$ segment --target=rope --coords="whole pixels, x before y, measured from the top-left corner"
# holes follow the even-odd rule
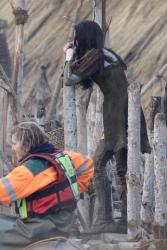
[[[13,13],[15,17],[16,26],[17,25],[24,25],[26,22],[28,18],[28,14],[26,10],[19,8],[15,9],[13,9]]]
[[[23,250],[28,250],[28,249],[30,250],[30,248],[35,246],[42,245],[44,243],[49,242],[47,241],[58,240],[65,241],[69,243],[77,249],[79,250],[83,250],[83,249],[74,244],[71,240],[64,237],[56,236],[54,237],[49,238],[42,240],[38,241],[29,245],[22,249]]]

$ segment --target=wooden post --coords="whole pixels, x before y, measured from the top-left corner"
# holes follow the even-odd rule
[[[95,124],[93,132],[93,138],[95,145],[94,144],[94,149],[97,147],[98,143],[102,137],[104,129],[103,128],[103,95],[99,87],[95,85],[96,97],[95,118]],[[104,35],[104,41],[105,39],[106,21],[106,0],[102,0],[97,6],[96,0],[93,0],[93,20],[98,23],[102,30]]]
[[[66,86],[66,84],[71,74],[71,62],[73,55],[73,49],[68,49],[66,55],[66,61],[64,69],[64,78],[63,95],[63,99],[64,119],[64,128],[65,148],[66,150],[77,151],[77,123],[76,112],[75,93],[75,87],[73,86]],[[84,1],[80,0],[76,9],[74,20],[74,24],[78,18],[79,11],[82,6],[83,2]],[[69,34],[69,41],[73,40],[73,35],[74,31],[72,26],[70,31]]]
[[[141,221],[143,225],[144,231],[147,235],[151,233],[151,226],[153,221],[154,215],[154,161],[153,152],[149,153],[151,154],[145,154],[145,164],[144,177],[144,181],[142,191],[143,195],[142,195],[141,214]]]
[[[0,81],[3,78],[1,70],[2,69],[3,71],[7,76],[9,79],[11,76],[11,63],[10,56],[7,44],[5,30],[6,32],[7,22],[4,20],[0,19],[0,62]],[[1,141],[0,150],[2,150],[2,152],[5,152],[6,141],[7,133],[7,119],[8,111],[9,95],[7,91],[1,88],[0,91],[0,98],[1,108],[0,113],[1,119],[0,141]]]
[[[70,59],[66,58],[66,64],[64,70],[64,78],[63,95],[63,99],[64,119],[64,131],[65,145],[65,149],[67,150],[76,151],[77,149],[77,123],[76,112],[75,93],[75,87],[73,86],[66,86],[66,83],[71,74],[71,64],[72,56]],[[69,48],[66,54],[68,57],[68,52],[70,52],[70,50]]]
[[[56,84],[54,91],[52,95],[51,104],[50,102],[48,113],[47,111],[46,117],[48,121],[51,120],[58,120],[58,116],[57,112],[58,114],[57,110],[58,112],[58,107],[57,107],[60,96],[62,96],[61,93],[61,89],[63,84],[63,80],[61,76],[59,77],[61,78],[59,78],[57,83]]]
[[[99,87],[96,86],[96,99],[95,116],[96,116],[95,119],[95,126],[93,132],[94,147],[94,151],[95,150],[100,140],[103,136],[104,131],[103,122],[103,100],[104,98],[102,93]]]
[[[166,122],[164,113],[158,113],[155,118],[154,129],[154,158],[155,180],[155,186],[154,190],[155,194],[155,213],[153,227],[153,234],[155,241],[154,245],[156,246],[156,249],[166,249],[167,237],[167,192],[166,194],[167,186],[167,133]]]
[[[40,78],[37,85],[36,89],[36,93],[35,97],[36,101],[37,109],[36,115],[37,119],[38,122],[41,127],[44,127],[45,121],[46,110],[46,106],[47,106],[51,99],[51,92],[47,78],[46,73],[46,68],[43,64],[40,68]]]
[[[79,85],[77,86],[76,87],[76,106],[77,124],[77,151],[82,153],[85,155],[89,154],[88,153],[87,144],[87,122],[86,117],[87,109],[90,98],[91,92],[90,88],[86,89],[88,90],[83,91],[82,87]]]
[[[142,198],[141,215],[142,227],[144,231],[144,236],[146,233],[146,237],[150,237],[149,236],[151,232],[152,223],[154,219],[155,198],[154,193],[154,183],[155,179],[154,168],[154,160],[153,149],[154,129],[154,120],[155,116],[161,109],[161,97],[157,96],[153,96],[155,97],[151,97],[150,108],[150,114],[148,130],[149,132],[149,139],[152,150],[150,154],[145,154],[145,163],[144,180],[142,192],[143,193]]]
[[[24,53],[23,49],[24,43],[24,24],[26,23],[28,16],[26,9],[26,1],[24,0],[16,0],[15,2],[15,6],[12,5],[13,13],[15,17],[16,27],[16,36],[15,49],[14,64],[12,80],[12,84],[15,91],[18,96],[19,101],[20,100],[22,99],[23,81],[23,71]],[[19,103],[17,101],[16,106],[16,112],[17,116],[15,117],[14,118],[14,125],[18,123],[17,122],[22,120],[22,115],[21,111],[19,107]]]
[[[111,203],[112,197],[111,186],[108,180],[105,168],[106,163],[103,163],[104,166],[101,165],[100,172],[95,170],[94,183],[96,196],[95,201],[93,216],[93,230],[98,230],[102,228],[100,224],[111,222],[112,212],[112,201]],[[93,140],[93,148],[91,149],[93,158],[96,162],[95,158],[99,159],[99,152],[98,152],[100,148],[104,147],[105,143],[102,139],[104,130],[103,125],[103,101],[104,97],[99,87],[96,84],[94,87],[94,103],[90,101],[90,105],[90,110],[94,108],[91,105],[95,106],[95,113],[92,112],[92,119],[88,120],[88,123],[92,121],[93,129],[93,138],[90,132],[90,139],[87,140],[91,142]],[[93,19],[101,28],[103,32],[103,38],[105,41],[106,21],[106,0],[99,1],[93,0]]]
[[[167,160],[166,156],[167,150],[167,130],[165,122],[165,115],[162,113],[158,113],[155,118],[154,131],[154,159],[155,179],[155,223],[157,223],[161,226],[164,226],[167,222],[167,196],[166,192],[167,184]]]
[[[167,125],[167,82],[165,88],[165,93],[163,99],[163,110],[165,115],[166,121],[166,127]]]
[[[93,86],[93,90],[90,99],[87,112],[87,147],[88,155],[91,157],[93,157],[95,149],[97,145],[95,144],[94,137],[94,131],[96,119],[96,91],[97,87],[95,86]]]
[[[140,116],[141,112],[140,97],[140,84],[130,84],[128,91],[128,160],[127,183],[127,204],[128,226],[128,238],[133,239],[137,236],[139,232],[140,220],[141,194],[141,190],[140,169],[141,165],[140,146]]]

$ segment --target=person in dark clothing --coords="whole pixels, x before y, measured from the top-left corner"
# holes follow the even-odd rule
[[[100,141],[94,154],[95,172],[95,184],[96,194],[98,197],[99,203],[97,211],[97,217],[95,221],[95,229],[97,224],[105,224],[112,220],[111,215],[111,209],[108,209],[107,199],[105,190],[106,180],[105,168],[107,161],[114,156],[116,160],[118,174],[120,177],[123,191],[122,222],[127,222],[126,207],[126,182],[125,177],[127,169],[127,125],[128,103],[128,92],[127,94],[128,82],[125,73],[126,65],[120,56],[116,54],[113,50],[104,48],[104,38],[103,33],[100,27],[96,22],[90,21],[83,21],[74,26],[75,34],[74,41],[65,45],[64,49],[65,53],[69,48],[74,48],[74,53],[72,65],[72,76],[67,80],[66,84],[69,85],[82,84],[83,89],[90,88],[94,82],[98,85],[104,95],[103,110],[104,139]],[[147,135],[146,125],[144,115],[141,108],[141,153],[149,153],[151,151]],[[112,223],[114,226],[110,227],[112,232],[118,231],[116,225]]]

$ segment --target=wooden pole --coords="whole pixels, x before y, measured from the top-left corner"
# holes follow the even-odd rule
[[[87,145],[88,147],[87,138],[87,121],[86,116],[88,103],[90,98],[91,92],[90,88],[86,89],[88,90],[83,91],[82,86],[78,85],[77,87],[76,85],[76,106],[77,124],[77,151],[82,153],[87,156],[88,152]]]
[[[64,119],[64,131],[65,145],[65,149],[67,150],[76,151],[77,149],[77,125],[75,97],[75,87],[73,86],[66,86],[66,80],[67,82],[71,74],[71,63],[72,57],[68,60],[66,57],[66,64],[64,70],[64,80],[63,95],[63,99]],[[69,48],[66,54],[67,55],[69,50]]]
[[[10,103],[15,104],[16,102],[16,96],[14,91],[6,74],[1,65],[0,66],[0,86],[1,104],[2,109],[1,113],[2,115],[1,119],[2,123],[1,136],[0,135],[1,141],[1,147],[0,147],[3,153],[5,150],[6,141],[7,135],[7,130],[8,120],[7,122],[8,108],[9,108],[8,105],[10,99]],[[13,108],[14,108],[12,105],[10,106]],[[12,115],[14,116],[13,113]]]
[[[155,118],[154,131],[154,159],[155,179],[155,222],[159,224],[160,226],[164,226],[167,222],[167,202],[166,204],[167,198],[166,190],[167,186],[167,160],[166,156],[167,150],[167,131],[166,126],[165,115],[162,113],[158,113]]]
[[[147,91],[155,84],[160,81],[163,77],[163,76],[167,70],[167,64],[165,64],[153,78],[146,84],[142,87],[141,92],[141,96],[144,96]]]
[[[141,117],[140,92],[140,84],[130,84],[128,91],[128,123],[128,160],[127,183],[127,204],[128,226],[128,239],[134,239],[138,235],[140,226],[140,217],[141,197],[141,190],[140,169],[141,165],[140,146],[140,127],[141,121],[140,123]]]
[[[92,94],[91,94],[89,103],[87,113],[87,147],[88,155],[91,157],[93,157],[96,147],[97,146],[94,139],[95,139],[94,134],[96,118],[96,102],[97,86],[94,85],[93,88]]]
[[[48,111],[46,115],[46,119],[49,120],[47,121],[55,119],[55,117],[57,118],[58,116],[56,111],[56,115],[55,113],[57,106],[57,104],[61,94],[61,89],[63,84],[63,80],[61,76],[59,77],[61,78],[59,78],[57,83],[56,84],[55,89],[52,96],[51,102],[49,106],[50,106]]]
[[[75,93],[75,87],[73,86],[66,86],[66,84],[71,74],[71,61],[73,56],[73,52],[72,49],[68,49],[66,55],[66,61],[64,69],[64,78],[63,95],[63,99],[64,119],[64,131],[65,145],[65,149],[68,150],[77,151],[77,123],[76,112]],[[81,0],[80,0],[76,9],[74,20],[76,21],[78,17],[79,11],[82,6],[83,1]],[[73,40],[73,25],[69,33],[69,41]]]
[[[153,236],[155,240],[154,246],[155,244],[156,248],[157,249],[166,249],[167,227],[167,192],[166,194],[167,186],[167,133],[166,122],[164,113],[158,113],[155,118],[154,129],[154,158],[155,180],[155,185],[154,189],[155,195],[155,213],[153,227]]]
[[[141,214],[142,227],[144,232],[145,237],[150,237],[150,236],[152,225],[154,218],[155,199],[154,190],[155,175],[154,173],[154,158],[153,149],[154,129],[154,120],[155,116],[161,109],[161,97],[157,96],[153,96],[155,97],[151,97],[150,108],[150,114],[148,130],[149,132],[149,141],[152,148],[152,150],[150,154],[145,154],[145,163],[144,180],[142,192],[143,193],[142,197]]]
[[[35,102],[36,100],[36,117],[39,124],[42,128],[44,128],[45,122],[46,111],[46,107],[50,101],[51,99],[51,92],[49,84],[47,79],[46,70],[46,66],[42,65],[40,67],[40,78],[37,84],[36,89]]]
[[[17,95],[19,100],[21,100],[22,96],[23,86],[23,71],[24,53],[23,49],[24,45],[24,25],[28,19],[28,15],[26,9],[26,1],[24,0],[16,0],[15,3],[15,7],[12,2],[11,4],[15,18],[16,26],[16,36],[15,47],[14,64],[12,80],[12,85]],[[15,107],[17,116],[16,114],[13,122],[15,126],[19,121],[23,120],[22,119],[22,115],[23,115],[19,107],[19,103],[17,102]]]
[[[88,137],[88,141],[89,145],[88,146],[89,150],[88,150],[90,155],[93,155],[96,148],[101,138],[102,138],[104,129],[103,128],[103,95],[100,89],[96,84],[93,89],[92,97],[90,101],[88,112],[88,116],[91,116],[88,120],[88,125],[89,129],[88,132],[88,136],[90,135],[90,138]],[[93,16],[92,20],[98,23],[102,30],[105,38],[106,22],[106,12],[105,14],[106,8],[106,0],[102,0],[98,5],[96,0],[92,0],[93,10]]]
[[[5,74],[9,77],[11,77],[11,63],[9,51],[7,44],[6,37],[6,33],[7,21],[0,19],[0,64],[0,100],[1,106],[0,113],[1,119],[0,117],[1,122],[0,139],[1,143],[0,148],[5,154],[6,139],[7,137],[7,122],[8,108],[9,96],[8,92],[5,88],[6,86],[4,83],[3,76],[1,76]],[[4,74],[2,73],[3,70]]]

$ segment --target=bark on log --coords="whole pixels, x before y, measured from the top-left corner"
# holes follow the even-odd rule
[[[95,85],[96,97],[95,117],[95,125],[93,131],[94,151],[103,135],[103,95],[100,89],[97,85]],[[106,0],[103,0],[97,5],[96,1],[93,1],[93,20],[98,23],[102,30],[104,34],[104,38],[105,38],[106,22]]]
[[[154,203],[155,205],[154,198],[154,179],[155,181],[154,172],[154,161],[153,152],[149,153],[151,154],[145,154],[145,162],[144,181],[142,191],[143,195],[142,195],[141,214],[141,220],[143,225],[144,233],[145,234],[146,232],[147,236],[151,233],[151,225],[154,219]]]
[[[73,86],[66,86],[66,83],[71,74],[71,63],[72,57],[66,61],[64,69],[64,78],[63,95],[63,99],[64,119],[64,131],[65,145],[65,149],[75,151],[77,151],[77,125],[76,112],[75,93],[75,87]],[[73,26],[77,19],[78,19],[78,15],[82,6],[83,2],[84,1],[80,0],[78,3],[75,14],[74,21],[69,33],[69,41],[73,40]],[[68,49],[66,54],[66,58],[68,58],[68,53],[69,53],[71,49]]]
[[[85,155],[89,154],[88,153],[87,146],[87,124],[86,115],[88,103],[90,99],[91,91],[90,89],[83,91],[82,87],[79,84],[76,88],[76,106],[77,124],[77,151],[82,153]]]
[[[1,108],[0,113],[1,129],[0,132],[0,149],[3,153],[5,150],[6,140],[7,130],[6,132],[7,126],[7,118],[8,102],[8,93],[5,91],[1,89],[0,90],[0,104]],[[2,176],[1,173],[0,176]]]
[[[153,227],[153,236],[155,240],[154,244],[157,250],[166,249],[167,239],[167,196],[166,192],[167,188],[167,135],[166,122],[164,113],[160,113],[156,115],[154,126],[154,158],[155,180],[155,186],[154,190],[155,194],[155,213]]]
[[[48,121],[51,120],[59,120],[58,117],[59,115],[57,114],[59,111],[57,107],[59,98],[60,98],[61,95],[62,97],[61,93],[61,89],[63,84],[63,80],[61,76],[60,77],[55,87],[54,94],[53,92],[52,98],[49,109],[47,113],[46,118]]]
[[[75,88],[72,86],[64,86],[63,96],[63,100],[64,118],[64,129],[65,149],[67,150],[76,151],[77,149],[77,125],[76,112],[75,93]],[[71,74],[71,62],[69,61],[70,62],[66,62],[66,65],[64,69],[64,82],[66,82]]]
[[[165,87],[165,92],[163,100],[163,110],[165,115],[166,121],[166,127],[167,125],[167,83]]]
[[[158,225],[163,226],[167,223],[167,196],[166,192],[167,188],[167,131],[166,126],[165,115],[162,113],[158,113],[155,118],[154,131],[154,159],[155,179],[155,218],[154,216],[155,221]]]
[[[127,203],[128,225],[128,238],[133,239],[137,236],[139,232],[140,220],[141,194],[141,190],[140,169],[141,165],[140,146],[140,116],[141,112],[140,97],[140,84],[130,84],[128,91],[128,128],[128,160],[127,183],[127,191],[128,189],[127,198]]]
[[[145,154],[145,166],[144,179],[142,200],[141,213],[141,218],[143,226],[145,236],[148,237],[151,232],[151,225],[154,219],[155,198],[154,193],[154,183],[155,179],[154,168],[154,160],[153,149],[154,129],[154,123],[155,115],[160,112],[161,108],[161,97],[159,96],[153,96],[152,98],[151,96],[150,109],[150,115],[148,129],[149,133],[149,141],[152,148],[152,150],[150,154]]]
[[[155,115],[161,111],[161,97],[159,96],[152,96],[151,98],[150,107],[150,111],[149,126],[149,132],[152,133],[154,129],[154,123]],[[152,139],[154,138],[150,138],[150,140]]]
[[[96,89],[97,88],[93,87],[93,91],[91,96],[87,112],[87,148],[88,154],[91,158],[94,154],[95,148],[96,148],[96,144],[94,140],[93,134],[95,126],[96,116],[96,111],[95,113],[96,107]]]
[[[51,92],[49,84],[47,79],[46,70],[46,66],[42,65],[40,67],[40,78],[37,84],[36,89],[35,102],[36,100],[36,114],[37,120],[40,126],[44,128],[45,120],[46,111],[46,107],[50,101],[51,99]]]
[[[95,125],[93,133],[94,143],[96,148],[98,144],[103,135],[104,131],[103,126],[103,98],[104,100],[103,95],[101,91],[97,86],[96,89],[96,102],[95,115],[96,113]]]
[[[16,36],[15,47],[14,66],[12,80],[12,85],[20,101],[22,100],[23,85],[23,81],[24,75],[23,76],[24,57],[24,53],[23,49],[24,45],[24,25],[27,20],[28,16],[26,9],[26,1],[24,0],[16,0],[15,5],[14,7],[12,4],[13,11],[14,17],[15,15],[16,29]],[[18,123],[17,122],[22,120],[23,118],[22,110],[20,108],[19,102],[17,102],[16,105],[16,112],[18,116],[14,118],[14,125]]]

